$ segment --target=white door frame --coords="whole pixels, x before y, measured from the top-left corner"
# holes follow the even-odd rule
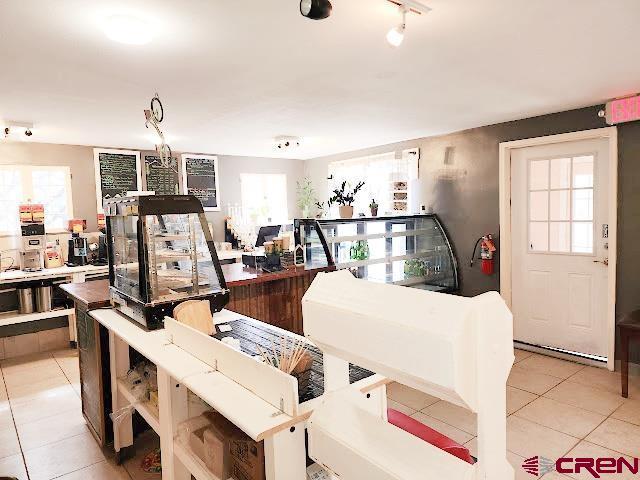
[[[613,372],[615,364],[615,335],[616,331],[615,318],[616,296],[617,236],[617,210],[618,164],[617,131],[615,126],[596,129],[499,143],[499,200],[500,222],[500,245],[501,249],[500,268],[500,293],[507,305],[511,308],[512,300],[512,262],[511,239],[511,150],[520,148],[584,140],[606,138],[609,142],[609,219],[608,256],[609,260],[608,273],[607,330],[608,355],[607,368]]]

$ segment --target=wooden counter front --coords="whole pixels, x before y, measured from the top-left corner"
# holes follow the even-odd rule
[[[265,322],[299,334],[303,334],[302,321],[301,299],[318,272],[331,270],[331,267],[319,269],[307,270],[301,267],[269,273],[245,266],[240,263],[221,265],[227,286],[230,290],[230,301],[226,308],[233,311]],[[66,284],[61,287],[84,311],[109,306],[109,284],[107,279],[79,284]]]
[[[302,267],[272,273],[268,273],[237,263],[221,266],[228,286],[230,290],[230,301],[226,308],[233,311],[262,321],[299,334],[303,333],[302,313],[301,304],[302,297],[319,271],[328,271],[332,268],[306,270]]]

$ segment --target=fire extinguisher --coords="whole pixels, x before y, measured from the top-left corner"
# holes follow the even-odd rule
[[[492,275],[494,272],[494,255],[497,250],[491,234],[487,234],[477,239],[475,244],[470,262],[470,266],[473,267],[474,261],[476,257],[476,252],[479,245],[480,245],[481,270],[486,275]]]

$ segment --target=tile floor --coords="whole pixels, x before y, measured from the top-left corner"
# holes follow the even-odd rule
[[[507,439],[508,457],[516,472],[516,480],[532,478],[519,467],[524,459],[537,455],[555,459],[566,454],[573,457],[640,457],[640,377],[630,377],[630,399],[620,397],[620,374],[524,351],[516,350],[516,359],[507,383]],[[476,416],[470,411],[398,384],[393,384],[388,388],[389,406],[406,413],[468,447],[476,455]],[[571,477],[552,472],[542,477],[547,480],[593,478],[582,474]],[[636,476],[623,476],[607,475],[608,478],[639,478]]]
[[[47,480],[51,479],[70,480],[160,480],[160,474],[150,475],[139,470],[140,458],[129,460],[124,466],[115,466],[112,455],[101,450],[90,433],[81,412],[78,359],[76,350],[61,350],[47,353],[38,353],[0,361],[0,476],[14,476],[21,480]],[[154,447],[155,439],[143,437],[137,444],[137,452],[142,456]]]
[[[640,377],[631,377],[630,398],[625,400],[620,395],[620,376],[604,370],[517,350],[516,361],[508,381],[507,404],[507,438],[508,456],[515,468],[517,480],[532,478],[519,467],[524,458],[537,455],[555,458],[568,453],[572,456],[640,456]],[[87,428],[80,411],[78,359],[75,351],[63,350],[50,353],[30,355],[0,362],[0,477],[8,475],[24,480],[85,480],[159,480],[160,475],[143,473],[140,468],[140,458],[131,459],[122,466],[115,466],[111,456],[98,448]],[[476,419],[474,414],[464,409],[397,384],[391,384],[388,389],[389,405],[412,416],[467,446],[474,454],[476,446]],[[141,456],[157,445],[157,437],[151,433],[136,440],[137,450]],[[543,477],[548,480],[571,479],[553,472]]]

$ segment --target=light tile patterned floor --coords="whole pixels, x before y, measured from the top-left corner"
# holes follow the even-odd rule
[[[507,438],[508,458],[514,467],[517,480],[532,479],[521,467],[523,459],[538,455],[553,459],[566,455],[576,457],[640,457],[640,377],[630,377],[630,399],[623,399],[620,394],[620,374],[597,368],[519,350],[515,350],[516,359],[507,383]],[[398,384],[392,384],[388,390],[389,406],[411,416],[468,447],[473,455],[477,453],[475,413]],[[594,478],[581,474],[571,477],[552,472],[544,476],[545,480]],[[612,479],[639,478],[635,476],[606,475]]]
[[[86,480],[160,480],[160,474],[145,474],[139,467],[142,457],[153,448],[153,441],[143,436],[140,440],[136,439],[136,457],[126,462],[125,466],[116,466],[110,453],[101,451],[90,433],[81,412],[77,350],[63,350],[54,352],[36,354],[0,361],[0,476],[14,476],[21,480]]]
[[[514,465],[517,480],[532,478],[519,467],[524,459],[537,454],[552,458],[568,454],[572,456],[640,456],[640,378],[631,377],[629,400],[620,397],[620,375],[604,370],[517,350],[515,363],[508,381],[507,402],[507,435],[508,459]],[[159,480],[159,474],[146,474],[140,470],[140,458],[157,445],[156,435],[142,435],[136,442],[138,456],[126,462],[124,467],[115,466],[111,457],[97,447],[87,428],[80,411],[77,351],[65,350],[57,352],[32,355],[0,362],[0,476],[15,476],[21,480],[85,480]],[[389,406],[408,414],[449,436],[476,453],[476,420],[474,414],[456,406],[397,384],[388,387]],[[545,480],[566,480],[571,477],[551,473],[544,476]],[[577,475],[578,480],[588,477]]]

